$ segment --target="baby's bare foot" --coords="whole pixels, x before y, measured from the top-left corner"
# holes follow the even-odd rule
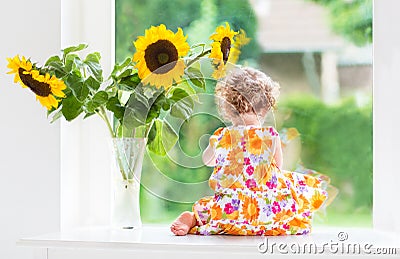
[[[193,212],[185,211],[187,212],[183,212],[172,224],[170,230],[171,228],[171,232],[175,234],[175,235],[182,236],[187,234],[191,228],[195,226],[196,222],[196,220]]]

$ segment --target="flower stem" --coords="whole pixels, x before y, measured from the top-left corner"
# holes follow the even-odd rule
[[[99,111],[95,111],[95,112],[106,124],[110,134],[112,138],[115,138],[115,135],[111,126],[111,124],[108,118],[105,110],[103,106],[102,105],[99,109]],[[118,147],[119,146],[113,146],[115,154],[115,158],[116,158],[118,164],[118,168],[120,172],[123,179],[123,180],[127,180],[128,179],[126,173],[125,174],[123,164],[120,158],[120,153]]]
[[[120,153],[118,148],[117,146],[113,148],[117,149],[115,150],[114,150],[119,169],[120,172],[123,179],[124,180],[128,180],[128,176],[124,171],[124,166],[122,160],[120,158]]]
[[[190,67],[191,65],[202,57],[206,56],[206,55],[211,53],[211,49],[209,49],[201,53],[193,59],[192,60],[188,62],[187,67]]]
[[[96,112],[103,120],[106,124],[110,134],[113,139],[115,136],[115,134],[113,130],[110,122],[107,115],[105,110],[103,106],[100,106],[99,108],[99,112]]]
[[[148,129],[145,130],[145,134],[144,138],[147,139],[150,131],[154,123],[155,119],[153,119],[149,125]]]

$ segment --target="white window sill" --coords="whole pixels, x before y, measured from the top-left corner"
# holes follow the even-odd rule
[[[189,235],[185,236],[174,236],[169,230],[169,226],[163,225],[146,225],[140,230],[115,230],[105,227],[95,227],[76,230],[69,232],[52,233],[30,238],[23,238],[18,241],[17,245],[34,247],[46,250],[41,258],[51,259],[66,258],[132,258],[132,256],[145,255],[149,254],[176,257],[191,255],[191,258],[203,258],[208,255],[217,255],[221,258],[241,258],[245,255],[249,258],[275,255],[281,258],[286,255],[279,252],[277,245],[281,244],[301,246],[315,244],[321,252],[324,243],[339,243],[339,250],[342,243],[347,244],[370,244],[375,248],[396,248],[398,257],[400,253],[400,236],[392,233],[381,232],[371,229],[349,228],[327,228],[315,227],[311,235],[299,236],[289,236],[267,237],[269,249],[264,255],[257,250],[261,242],[265,242],[265,237],[255,236],[226,236],[222,235],[206,236]],[[332,253],[327,246],[322,254],[317,254],[318,258],[335,255],[340,256],[346,255],[346,253],[342,254],[340,250],[336,253]],[[345,232],[348,236],[347,241],[341,242],[337,238],[339,232]],[[310,256],[308,253],[297,254],[300,258]],[[286,246],[287,256],[293,256],[290,249]],[[276,243],[273,254],[271,254],[272,243]],[[358,256],[365,256],[364,254]]]

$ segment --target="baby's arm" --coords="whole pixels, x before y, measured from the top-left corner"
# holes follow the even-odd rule
[[[281,169],[283,162],[283,157],[282,152],[281,141],[279,136],[278,135],[275,139],[276,143],[274,153],[274,158],[277,165],[277,167]]]
[[[203,153],[202,158],[204,164],[208,166],[215,166],[216,164],[215,160],[215,155],[214,148],[211,146],[209,144]]]

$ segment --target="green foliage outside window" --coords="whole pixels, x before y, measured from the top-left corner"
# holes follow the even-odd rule
[[[312,97],[302,96],[289,98],[280,103],[279,109],[290,115],[283,123],[283,127],[296,127],[301,134],[302,146],[301,158],[304,166],[318,171],[331,177],[333,185],[337,186],[340,191],[339,195],[332,205],[338,212],[347,213],[370,210],[372,206],[372,112],[372,103],[359,107],[354,99],[343,100],[340,104],[331,106],[327,105]]]
[[[233,30],[238,31],[243,28],[246,32],[248,37],[255,39],[257,28],[257,21],[253,10],[247,0],[212,0],[198,1],[176,0],[153,0],[149,1],[143,0],[116,0],[116,51],[117,61],[122,61],[128,56],[134,54],[134,47],[132,43],[138,35],[142,35],[144,30],[152,26],[163,24],[175,31],[177,27],[181,27],[184,31],[188,33],[188,41],[194,43],[190,38],[198,38],[204,41],[214,30],[217,26],[227,22],[231,25]],[[256,41],[252,40],[249,44],[243,47],[241,57],[242,59],[253,58],[257,58],[260,50]]]
[[[330,15],[331,25],[334,31],[342,35],[350,41],[359,46],[364,45],[368,43],[372,43],[372,22],[373,18],[372,9],[372,0],[355,0],[343,1],[321,0],[308,0],[321,4],[329,9]]]

